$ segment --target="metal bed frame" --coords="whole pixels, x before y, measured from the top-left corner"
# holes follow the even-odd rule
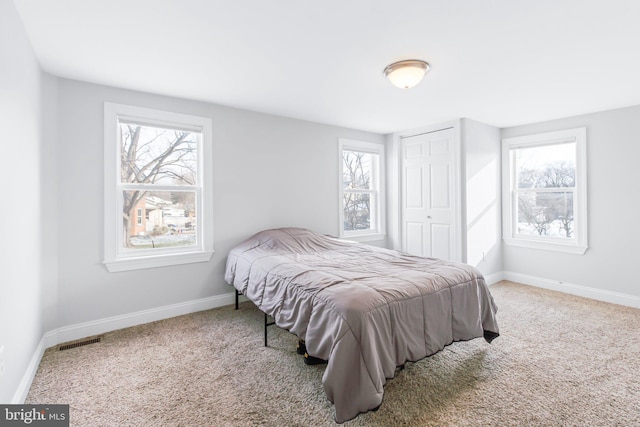
[[[267,330],[268,326],[275,325],[275,321],[273,321],[269,322],[269,317],[265,312],[264,315],[264,346],[267,347],[268,345],[268,334]],[[235,289],[235,310],[239,310],[239,296],[243,294],[239,291]]]

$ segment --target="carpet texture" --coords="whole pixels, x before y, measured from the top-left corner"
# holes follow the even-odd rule
[[[384,400],[378,411],[364,414],[341,425],[346,426],[640,426],[640,310],[591,300],[509,282],[501,282],[490,287],[498,306],[501,336],[489,345],[482,339],[452,344],[441,352],[396,371],[396,377],[387,381]],[[186,315],[104,334],[102,342],[63,351],[52,348],[46,351],[25,403],[70,404],[71,426],[335,426],[333,405],[326,399],[321,380],[325,365],[307,366],[296,352],[297,337],[275,327],[269,327],[269,348],[263,347],[263,315],[250,303],[243,303],[237,312],[230,306]]]

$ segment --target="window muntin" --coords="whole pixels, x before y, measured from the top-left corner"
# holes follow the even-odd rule
[[[211,198],[205,185],[211,175],[211,119],[109,103],[105,103],[105,263],[110,271],[114,271],[206,261],[211,257],[213,246]]]
[[[581,128],[558,132],[503,139],[503,197],[504,239],[507,244],[578,253],[584,253],[587,247],[586,206],[586,129]]]
[[[383,150],[384,146],[377,144],[346,140],[340,140],[340,212],[341,226],[340,230],[341,236],[353,238],[354,237],[373,238],[384,238],[382,215]]]

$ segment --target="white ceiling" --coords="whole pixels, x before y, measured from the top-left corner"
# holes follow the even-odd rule
[[[167,0],[14,0],[43,70],[62,77],[202,101],[307,120],[384,133],[414,128],[465,116],[499,127],[509,126],[640,104],[640,0]],[[396,89],[381,75],[385,66],[400,59],[425,59],[433,67],[420,86],[407,90]]]

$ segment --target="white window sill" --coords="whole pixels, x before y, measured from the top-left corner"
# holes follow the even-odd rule
[[[504,244],[511,246],[521,247],[551,251],[583,255],[589,247],[587,245],[573,244],[568,244],[556,242],[547,242],[535,240],[508,238],[503,238]]]
[[[382,233],[377,233],[373,234],[344,234],[341,238],[346,240],[350,240],[358,242],[382,241],[386,239],[386,234]]]
[[[202,251],[200,252],[193,252],[174,254],[156,255],[144,257],[128,258],[105,261],[104,264],[109,272],[118,272],[134,270],[169,266],[209,261],[215,251]]]

